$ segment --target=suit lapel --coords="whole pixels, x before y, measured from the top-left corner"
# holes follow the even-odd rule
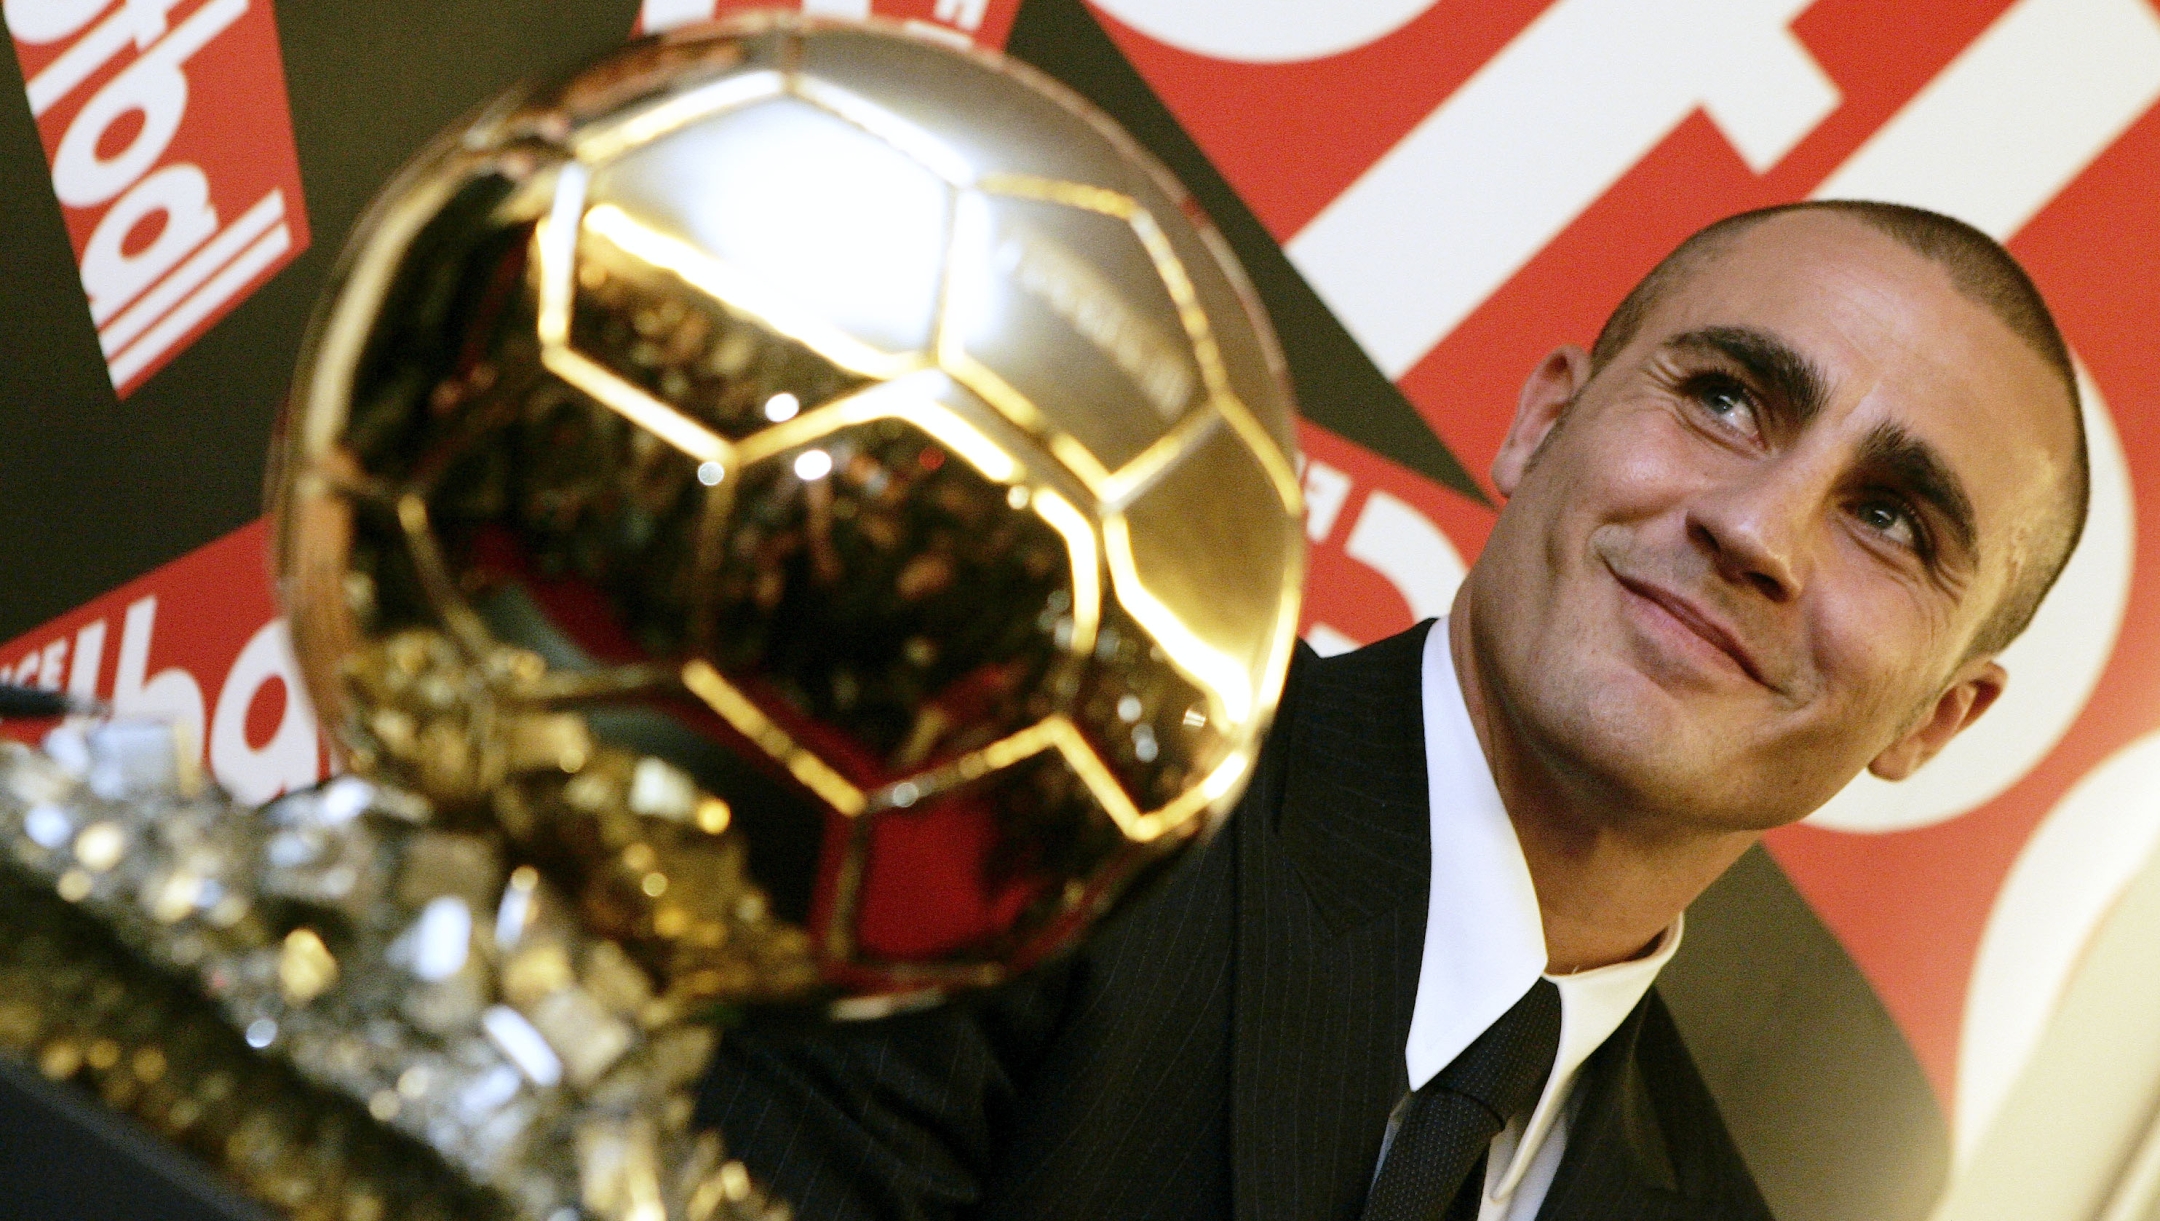
[[[1540,1221],[1598,1221],[1619,1216],[1639,1221],[1767,1221],[1769,1214],[1727,1135],[1660,999],[1653,990],[1584,1066],[1581,1097],[1562,1162],[1538,1215]]]
[[[1389,1113],[1407,1087],[1404,1053],[1423,943],[1430,846],[1420,687],[1424,626],[1350,656],[1322,661],[1306,652],[1298,662],[1255,789],[1228,830],[1237,837],[1237,948],[1233,1030],[1232,1157],[1236,1215],[1243,1221],[1303,1221],[1359,1215]]]
[[[1669,1149],[1634,1055],[1648,1002],[1640,1005],[1586,1063],[1578,1087],[1581,1102],[1571,1123],[1566,1151],[1538,1215],[1540,1221],[1583,1221],[1618,1216],[1647,1221],[1674,1221],[1701,1216],[1678,1191]]]

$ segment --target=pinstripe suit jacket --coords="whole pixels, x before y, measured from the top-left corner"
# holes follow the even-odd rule
[[[1425,931],[1430,850],[1420,692],[1422,627],[1353,654],[1324,661],[1303,652],[1254,783],[1224,830],[1106,926],[1079,952],[1019,986],[922,1013],[823,1032],[753,1027],[726,1039],[705,1097],[705,1118],[722,1125],[733,1150],[812,1218],[1136,1218],[1307,1221],[1358,1217],[1390,1111],[1407,1087],[1404,1053]],[[1706,1221],[1770,1216],[1654,990],[1586,1065],[1580,1111],[1540,1217]]]

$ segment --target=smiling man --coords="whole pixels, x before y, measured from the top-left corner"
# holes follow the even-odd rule
[[[1933,214],[1878,205],[1828,204],[1750,214],[1713,226],[1670,257],[1616,313],[1592,354],[1562,347],[1531,375],[1493,474],[1508,502],[1449,625],[1471,715],[1545,895],[1574,892],[1561,876],[1611,877],[1631,898],[1570,898],[1545,914],[1556,965],[1607,961],[1643,944],[1764,830],[1805,817],[1864,767],[1891,781],[1907,777],[1993,702],[2007,679],[1993,657],[2021,630],[2068,557],[2084,520],[2086,477],[2074,373],[2037,293],[1990,239]]]
[[[1338,659],[1299,658],[1255,782],[1224,831],[1069,960],[998,996],[811,1039],[752,1030],[726,1043],[709,1102],[740,1154],[811,1216],[1501,1220],[1768,1217],[1651,983],[1683,939],[1685,907],[1767,829],[1805,817],[1865,768],[1894,781],[1914,772],[1992,704],[2008,679],[1994,657],[2021,631],[2074,548],[2086,511],[2084,444],[2071,362],[2036,290],[2000,246],[1952,219],[1883,204],[1825,203],[1756,212],[1713,225],[1670,256],[1617,309],[1593,348],[1559,347],[1528,378],[1492,475],[1507,503],[1449,618]]]

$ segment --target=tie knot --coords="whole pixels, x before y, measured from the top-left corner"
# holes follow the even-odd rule
[[[1558,990],[1552,982],[1540,977],[1523,996],[1436,1076],[1434,1084],[1477,1100],[1503,1121],[1509,1116],[1532,1108],[1539,1098],[1556,1057],[1560,1038],[1562,1007]]]

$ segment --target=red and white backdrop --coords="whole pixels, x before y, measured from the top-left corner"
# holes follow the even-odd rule
[[[1306,635],[1323,652],[1353,647],[1442,612],[1493,521],[1487,467],[1522,377],[1553,344],[1587,341],[1626,288],[1687,233],[1727,213],[1804,196],[1914,202],[1962,217],[2009,244],[2054,305],[2085,376],[2094,473],[2093,521],[2053,600],[2005,660],[2015,679],[1997,709],[1907,785],[1862,780],[1806,823],[1769,836],[1768,855],[1867,989],[1917,1072],[1951,1174],[1975,1153],[2038,1045],[2089,941],[2160,841],[2160,565],[2160,407],[2160,222],[2160,10],[2146,0],[1095,0],[1088,13],[1138,79],[1302,286],[1284,324],[1337,326],[1472,478],[1446,487],[1416,452],[1373,439],[1339,403],[1304,430],[1312,564]],[[284,273],[303,302],[322,275],[317,259],[284,268],[308,248],[312,162],[320,155],[336,203],[316,224],[332,237],[432,117],[398,148],[321,101],[296,145],[281,31],[296,99],[356,52],[328,53],[306,16],[252,0],[7,0],[5,7],[52,193],[80,281],[70,304],[94,329],[115,419],[179,410],[156,396],[161,371],[203,337],[246,322],[236,306]],[[71,612],[47,606],[0,655],[0,675],[181,719],[227,786],[253,800],[317,779],[330,757],[296,682],[265,576],[260,522],[216,538]],[[1060,74],[1055,40],[1079,12],[1071,0],[803,0],[812,11],[885,15],[953,40],[1013,47],[1092,94],[1086,66]],[[618,0],[605,16],[617,35],[710,17],[716,0]],[[429,103],[447,119],[486,91],[433,78]],[[558,61],[599,49],[598,18],[541,49]],[[232,342],[289,363],[295,323]],[[1781,1188],[1790,1214],[1839,1215],[1807,1192]],[[1727,1112],[1749,1110],[1746,1075],[1724,1075]],[[1067,12],[1023,49],[1031,22],[1060,2]],[[1816,1169],[1757,1166],[1765,1179],[1789,1182]],[[384,56],[409,45],[384,16]],[[489,4],[474,2],[465,28],[487,29]],[[337,151],[375,138],[367,157]]]

